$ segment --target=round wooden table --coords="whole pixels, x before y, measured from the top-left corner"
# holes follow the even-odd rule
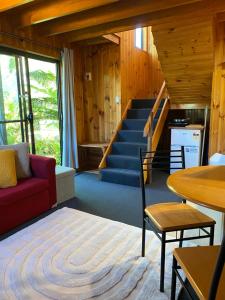
[[[225,213],[225,166],[204,166],[200,167],[196,167],[178,171],[168,177],[167,184],[170,190],[183,198],[200,205]],[[223,270],[225,259],[225,233],[223,233],[223,238],[216,264],[211,287],[210,292],[210,299],[215,299],[217,289],[219,282],[220,277]]]

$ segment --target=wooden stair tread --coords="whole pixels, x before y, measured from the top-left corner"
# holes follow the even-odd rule
[[[203,226],[209,226],[216,223],[213,219],[205,215],[196,209],[189,205],[183,203],[173,202],[171,203],[163,203],[151,205],[146,207],[145,211],[146,215],[150,218],[157,228],[163,232],[185,229],[187,229],[191,227],[196,228]]]
[[[220,247],[218,246],[204,246],[200,247],[180,248],[174,250],[174,255],[178,263],[181,267],[195,292],[201,300],[205,300],[208,299],[210,287],[215,266]],[[225,300],[225,267],[224,269],[220,281],[217,293],[216,300]]]

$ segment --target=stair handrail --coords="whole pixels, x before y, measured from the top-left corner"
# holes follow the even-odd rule
[[[169,97],[166,97],[165,101],[162,108],[158,121],[153,134],[153,127],[151,127],[147,138],[147,147],[148,151],[155,151],[156,149],[161,136],[166,119],[170,106],[170,104]],[[150,159],[152,160],[154,156],[154,152],[150,154],[146,154],[146,156],[144,160],[144,167],[143,171],[144,179],[145,184],[148,178],[150,182],[152,177],[148,167],[147,166],[150,161],[148,160]],[[153,113],[151,113],[150,118],[151,118],[151,122],[153,122]]]
[[[112,149],[112,145],[116,139],[118,132],[118,131],[122,129],[123,120],[126,119],[128,110],[131,108],[132,103],[132,99],[131,98],[128,102],[126,107],[122,115],[121,119],[116,128],[114,133],[106,150],[104,153],[103,157],[100,163],[98,168],[101,169],[106,167],[106,157],[111,153]]]
[[[164,81],[161,87],[152,110],[151,111],[147,121],[144,128],[144,134],[143,132],[144,137],[148,137],[151,130],[152,130],[153,122],[161,102],[163,94],[165,90],[166,86],[166,82]]]
[[[167,115],[169,107],[169,97],[167,96],[166,98],[158,121],[154,133],[153,132],[153,127],[154,119],[156,115],[166,88],[166,82],[164,81],[162,85],[153,107],[149,115],[148,119],[144,128],[143,136],[148,138],[147,139],[147,151],[155,151],[161,134],[163,128],[161,124]],[[144,161],[145,166],[143,170],[144,181],[146,184],[147,180],[151,181],[152,175],[151,177],[151,172],[147,166],[149,162],[149,159],[152,160],[154,156],[153,154],[146,154]]]

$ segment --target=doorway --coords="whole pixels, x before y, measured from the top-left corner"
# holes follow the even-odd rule
[[[6,53],[0,51],[0,144],[13,144],[23,142],[29,142],[31,153],[36,154],[53,157],[57,159],[57,164],[61,164],[60,129],[60,122],[61,118],[57,85],[58,65],[57,61],[52,61],[39,57],[35,57],[26,55]]]

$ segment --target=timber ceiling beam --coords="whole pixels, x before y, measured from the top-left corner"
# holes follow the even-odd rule
[[[131,17],[142,15],[148,13],[154,13],[163,10],[180,6],[180,5],[191,4],[204,1],[205,0],[138,0],[120,0],[118,2],[82,12],[77,14],[72,14],[68,16],[64,17],[35,26],[35,28],[40,35],[49,36],[55,35],[72,31],[99,25],[111,22],[117,21]]]
[[[98,37],[90,40],[84,40],[73,44],[72,47],[75,46],[91,46],[105,44],[109,44],[110,42],[110,41],[102,37]]]
[[[188,18],[193,17],[195,14],[197,17],[201,15],[205,16],[210,17],[210,12],[212,11],[211,0],[207,0],[194,4],[189,4],[173,8],[158,11],[124,19],[99,25],[86,28],[80,30],[76,30],[63,34],[57,36],[63,42],[69,42],[71,43],[87,39],[90,39],[105,35],[128,30],[131,30],[138,27],[151,26],[160,24],[163,22],[169,22],[173,23],[176,19],[182,23],[183,17]],[[225,8],[225,2],[224,5]]]
[[[35,0],[2,0],[4,1],[0,1],[0,12],[3,12],[13,8],[17,7],[21,5],[26,4],[30,2],[32,2]]]
[[[11,14],[14,15],[13,24],[19,27],[26,27],[35,24],[37,24],[51,20],[71,14],[77,13],[94,8],[105,5],[120,1],[121,0],[72,0],[74,1],[68,0],[47,0],[38,2],[31,5],[25,9],[18,11],[16,10]],[[26,2],[24,1],[16,1],[19,2]]]
[[[120,43],[120,37],[118,35],[114,34],[105,34],[107,35],[103,35],[103,38],[115,44],[119,45]]]

